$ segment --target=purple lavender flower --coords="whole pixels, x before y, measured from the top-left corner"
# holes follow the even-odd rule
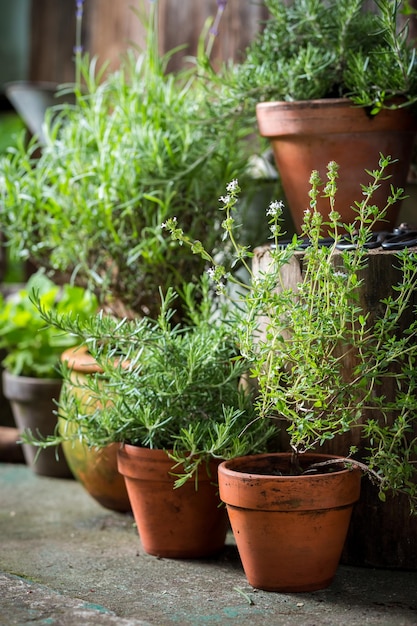
[[[73,49],[76,59],[80,57],[83,51],[82,44],[81,46],[82,26],[83,10],[84,0],[75,0],[76,10],[76,41],[75,45]],[[77,81],[79,83],[79,75]]]
[[[216,16],[213,24],[209,31],[209,32],[213,37],[217,37],[218,35],[218,27],[220,23],[222,15],[225,9],[227,4],[227,0],[217,0],[217,7],[218,7]]]
[[[81,19],[83,15],[83,8],[84,0],[76,0],[76,19]]]

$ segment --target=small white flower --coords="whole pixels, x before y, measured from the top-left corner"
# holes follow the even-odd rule
[[[215,268],[212,267],[207,269],[207,273],[210,278],[213,279],[215,275]]]
[[[230,195],[225,195],[227,196],[221,196],[218,201],[224,204],[228,204],[230,200]]]
[[[283,201],[272,201],[270,204],[266,214],[268,215],[266,216],[275,216],[279,215],[282,211],[284,207],[284,205]]]
[[[225,187],[228,192],[232,192],[236,190],[238,186],[238,181],[239,180],[235,179],[228,183],[229,184]]]
[[[160,227],[162,228],[160,229],[164,229],[172,227],[173,225],[177,223],[177,218],[174,216],[168,221],[161,223]]]

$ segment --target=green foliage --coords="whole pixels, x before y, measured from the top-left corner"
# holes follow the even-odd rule
[[[61,354],[66,348],[76,345],[77,337],[53,328],[45,328],[45,322],[31,299],[36,295],[44,310],[74,316],[81,320],[97,311],[97,299],[90,293],[81,288],[66,284],[61,288],[56,285],[42,273],[38,272],[30,277],[26,286],[6,300],[1,297],[0,322],[0,345],[7,353],[2,365],[15,375],[49,378],[59,378],[59,359]]]
[[[371,113],[376,113],[383,107],[393,106],[392,101],[399,98],[407,104],[415,103],[417,96],[417,66],[414,47],[407,40],[408,26],[399,29],[398,18],[402,10],[402,0],[375,0],[374,11],[364,9],[365,0],[339,0],[333,3],[322,0],[295,0],[288,2],[281,0],[265,0],[270,16],[263,29],[247,50],[246,57],[241,64],[225,68],[223,78],[231,87],[231,93],[237,102],[244,102],[252,108],[258,100],[284,100],[291,101],[327,98],[348,97],[356,104],[373,109]]]
[[[24,126],[22,121],[17,114],[7,112],[5,113],[0,113],[0,154],[3,154],[11,146],[15,145],[17,136],[21,134]]]
[[[88,410],[70,391],[60,399],[60,413],[67,420],[68,428],[61,428],[61,435],[37,442],[29,436],[29,441],[38,445],[55,445],[63,440],[81,440],[91,446],[101,447],[116,441],[154,448],[171,449],[174,462],[185,463],[186,471],[177,484],[193,475],[199,463],[211,458],[224,458],[262,450],[274,431],[260,422],[255,423],[251,429],[245,430],[246,425],[254,418],[252,398],[238,385],[246,365],[237,358],[236,329],[228,320],[222,308],[213,308],[213,301],[208,288],[208,281],[204,279],[201,290],[189,283],[182,293],[188,320],[181,326],[173,323],[175,293],[171,288],[163,297],[158,319],[145,318],[121,321],[101,314],[86,320],[75,320],[57,312],[47,311],[39,302],[43,318],[54,327],[73,333],[88,345],[90,352],[103,370],[102,374],[88,376],[84,385],[89,397]],[[64,379],[70,373],[64,369]]]
[[[0,218],[11,251],[22,260],[30,259],[33,263],[90,289],[117,314],[158,314],[156,286],[176,286],[201,274],[202,265],[199,259],[178,249],[161,236],[160,223],[172,215],[178,215],[196,238],[204,239],[212,251],[219,245],[221,234],[217,221],[217,190],[245,169],[247,157],[242,139],[243,131],[236,116],[227,118],[214,115],[220,96],[214,91],[210,92],[191,69],[170,75],[165,69],[170,55],[161,58],[155,51],[154,30],[150,24],[149,45],[143,54],[128,53],[119,70],[106,76],[95,76],[95,62],[79,61],[78,69],[83,79],[83,88],[74,87],[76,103],[46,118],[46,143],[38,160],[33,154],[39,144],[33,143],[27,148],[23,141],[0,162]]]
[[[235,179],[227,187],[227,194],[221,198],[225,215],[222,226],[233,247],[235,260],[244,264],[252,279],[250,285],[239,284],[235,314],[238,321],[240,351],[259,387],[255,406],[258,419],[278,421],[288,433],[291,449],[300,454],[352,429],[360,429],[366,451],[367,472],[378,481],[381,498],[390,490],[408,494],[413,509],[417,512],[417,431],[415,419],[417,408],[417,321],[413,320],[404,329],[404,312],[412,306],[417,286],[417,253],[409,249],[398,253],[394,261],[398,266],[400,279],[389,296],[380,303],[374,320],[364,309],[361,297],[363,271],[367,265],[367,244],[377,221],[384,218],[387,208],[402,196],[403,189],[392,190],[384,209],[372,204],[372,195],[379,185],[392,159],[381,157],[378,169],[369,173],[370,184],[362,187],[363,199],[355,203],[356,221],[351,225],[342,225],[337,211],[337,164],[329,163],[327,182],[321,182],[316,171],[311,175],[311,209],[306,212],[302,235],[310,240],[310,245],[302,255],[296,251],[300,243],[296,235],[288,246],[280,245],[281,232],[280,225],[281,203],[272,202],[268,210],[272,239],[268,263],[263,272],[253,273],[250,264],[252,252],[236,242],[234,232],[240,226],[234,219],[240,187]],[[217,264],[212,257],[210,272],[220,293],[228,294],[227,281],[237,283],[232,268]],[[209,259],[203,246],[186,235],[173,219],[165,225],[173,238]],[[281,271],[290,265],[299,270],[303,263],[299,281],[293,286],[284,283]],[[328,197],[331,210],[328,224],[316,209],[318,195]],[[338,251],[337,244],[343,233],[343,226],[356,245],[350,250]],[[320,244],[320,238],[330,230],[335,243],[328,248]]]

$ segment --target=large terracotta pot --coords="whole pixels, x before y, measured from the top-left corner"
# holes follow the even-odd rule
[[[101,449],[90,448],[82,442],[78,440],[63,442],[63,450],[68,464],[74,476],[84,487],[89,494],[104,507],[114,511],[127,512],[131,510],[130,503],[123,478],[119,473],[117,467],[117,451],[119,444],[113,444]],[[60,359],[70,367],[70,383],[65,382],[62,393],[72,393],[81,404],[85,413],[89,411],[94,412],[96,400],[90,396],[85,386],[87,376],[97,373],[100,369],[85,347],[67,349],[62,355]],[[59,420],[59,425],[61,432],[65,429],[70,431],[74,427],[71,422],[62,416]]]
[[[20,432],[31,430],[34,436],[41,436],[46,437],[54,434],[57,424],[57,418],[55,413],[57,408],[56,403],[59,397],[62,381],[58,379],[47,379],[18,376],[12,374],[5,369],[2,374],[3,390],[4,395],[10,402],[17,427]],[[23,452],[26,463],[36,474],[51,477],[64,478],[73,477],[64,456],[61,447],[57,450],[52,447],[41,449],[29,444],[22,444]]]
[[[182,486],[174,489],[175,476],[171,472],[180,473],[179,467],[172,470],[174,463],[165,451],[144,448],[126,444],[118,452],[118,469],[124,476],[136,523],[143,548],[149,554],[161,557],[176,558],[194,558],[207,557],[220,551],[224,545],[228,526],[226,510],[220,504],[216,482],[218,462],[212,461],[207,474],[205,465],[199,469],[197,483],[191,479]]]
[[[341,214],[343,223],[353,223],[355,215],[351,208],[354,203],[362,198],[361,184],[369,184],[370,177],[365,170],[376,170],[381,153],[399,160],[387,172],[393,176],[382,183],[373,196],[373,203],[383,207],[389,194],[389,186],[404,187],[409,169],[414,141],[417,130],[417,118],[407,109],[383,110],[375,116],[369,116],[364,108],[354,107],[349,99],[325,99],[321,100],[287,102],[265,102],[257,104],[256,111],[259,130],[262,136],[270,138],[278,170],[296,229],[300,232],[305,210],[309,207],[310,177],[312,170],[318,170],[322,180],[326,180],[326,168],[329,161],[336,161],[339,165],[338,189],[335,208]],[[387,222],[381,223],[381,230],[392,229],[396,223],[400,207],[398,203],[390,208]],[[321,198],[318,203],[318,209],[327,219],[329,211],[329,200]]]
[[[269,591],[292,592],[306,592],[325,588],[332,582],[340,559],[350,520],[353,504],[359,499],[361,474],[358,470],[343,470],[325,474],[293,476],[278,474],[288,471],[290,455],[277,453],[235,458],[219,465],[219,481],[220,497],[226,504],[231,525],[247,579],[252,586]],[[304,454],[303,465],[328,459],[326,455]]]

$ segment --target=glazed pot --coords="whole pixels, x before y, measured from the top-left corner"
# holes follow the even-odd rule
[[[253,587],[269,591],[290,592],[308,592],[325,588],[331,584],[338,566],[347,533],[353,505],[359,499],[361,474],[357,469],[346,469],[320,474],[295,476],[285,475],[288,470],[291,455],[276,453],[235,458],[219,465],[219,487],[221,500],[226,503],[230,522],[247,580]],[[331,458],[326,455],[306,454],[301,457],[304,468],[313,463]]]
[[[61,389],[62,381],[58,379],[46,379],[21,376],[17,376],[5,370],[2,374],[3,390],[4,396],[9,400],[18,431],[31,431],[33,435],[45,437],[54,434],[57,426],[56,405]],[[22,444],[24,458],[27,465],[38,475],[60,478],[68,478],[72,475],[60,446],[57,451],[54,447],[40,449],[29,444]]]
[[[183,486],[174,489],[175,475],[181,473],[181,468],[173,468],[174,463],[165,451],[144,448],[126,444],[118,450],[118,469],[124,476],[134,516],[143,548],[147,553],[155,556],[173,558],[196,558],[207,557],[219,552],[224,546],[228,525],[226,510],[221,506],[216,485],[218,462],[213,460],[209,465],[208,472],[205,464],[199,469],[197,483],[192,479],[187,481]]]
[[[64,441],[62,445],[65,457],[74,476],[83,486],[90,495],[105,508],[121,512],[127,512],[131,510],[130,503],[123,478],[119,473],[117,467],[117,451],[119,444],[112,444],[101,449],[90,448],[80,440],[74,441]],[[85,386],[86,377],[101,371],[96,362],[88,352],[85,346],[83,347],[67,349],[61,356],[61,361],[66,363],[70,369],[70,382],[64,381],[63,394],[73,394],[81,405],[84,413],[93,412],[96,407],[96,400],[90,396]],[[70,421],[61,416],[59,420],[60,431],[70,432],[74,427]]]
[[[309,181],[312,170],[318,170],[321,180],[326,180],[327,163],[334,160],[339,166],[338,188],[335,208],[341,215],[342,223],[352,223],[356,215],[351,208],[354,203],[362,198],[361,184],[369,184],[370,177],[365,170],[376,170],[381,154],[399,160],[389,168],[390,179],[381,183],[372,200],[373,204],[383,207],[390,192],[390,185],[404,188],[407,179],[417,127],[417,119],[408,109],[384,110],[374,116],[369,116],[364,108],[355,107],[349,99],[325,99],[321,100],[287,102],[267,102],[257,103],[256,112],[260,134],[270,139],[276,163],[296,229],[300,233],[305,211],[310,205],[309,191],[311,187]],[[400,207],[398,202],[390,207],[386,222],[381,223],[381,230],[391,230],[396,224]],[[318,209],[327,220],[329,212],[329,199],[318,198]]]

